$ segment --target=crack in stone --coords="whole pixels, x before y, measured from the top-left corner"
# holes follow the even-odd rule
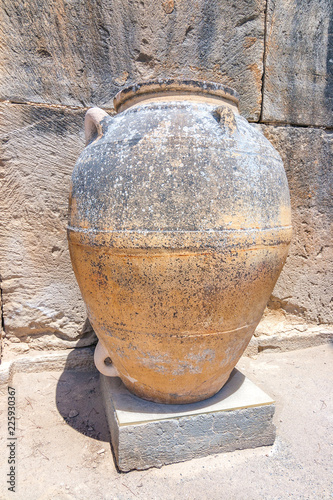
[[[263,122],[262,121],[263,115],[264,100],[265,82],[266,61],[267,57],[267,28],[268,6],[268,0],[266,0],[265,5],[265,10],[264,31],[264,40],[263,61],[263,69],[262,76],[261,81],[262,79],[261,94],[261,107],[259,119],[259,123]]]
[[[5,324],[4,319],[3,302],[3,298],[2,281],[2,277],[0,274],[0,299],[1,327],[3,332],[3,336],[0,330],[0,360],[2,357],[3,348],[2,343],[3,338],[5,335]]]
[[[88,107],[62,104],[42,103],[27,101],[22,102],[22,101],[17,100],[1,99],[0,97],[0,103],[7,104],[27,106],[44,108],[49,109],[58,109],[78,111],[86,111],[94,106],[86,106]],[[298,124],[291,122],[276,121],[266,120],[268,121],[262,120],[262,111],[258,120],[247,119],[248,122],[255,124],[285,127],[304,128],[310,128],[329,131],[333,130],[333,127],[323,125],[305,124]],[[112,116],[117,114],[113,108],[107,108],[103,107],[102,109]],[[263,80],[262,93],[262,107],[263,105],[263,97],[264,75],[265,71],[264,69],[262,80]]]

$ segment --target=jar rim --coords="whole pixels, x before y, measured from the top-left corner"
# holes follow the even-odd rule
[[[226,99],[231,101],[238,106],[239,100],[239,94],[233,89],[223,84],[209,81],[197,80],[171,79],[157,79],[133,84],[126,87],[117,93],[113,100],[114,108],[118,112],[125,102],[135,97],[147,95],[147,98],[159,93],[172,94],[178,93],[181,94],[193,94],[209,96]]]

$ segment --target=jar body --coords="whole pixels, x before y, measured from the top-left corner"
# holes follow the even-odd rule
[[[68,236],[72,263],[93,328],[106,349],[123,382],[134,394],[149,400],[165,403],[188,403],[203,400],[213,395],[223,386],[246,347],[260,319],[286,258],[291,237],[290,200],[287,182],[281,159],[270,143],[239,114],[234,106],[228,103],[188,98],[164,98],[162,92],[157,98],[137,103],[105,123],[103,136],[86,147],[75,166],[72,179]]]

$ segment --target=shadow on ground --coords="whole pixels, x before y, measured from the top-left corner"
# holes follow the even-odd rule
[[[58,411],[67,424],[82,434],[97,440],[104,441],[110,441],[109,431],[104,409],[99,380],[99,373],[93,363],[93,357],[87,364],[86,371],[74,370],[75,362],[70,358],[75,356],[75,353],[71,352],[68,357],[65,368],[58,382],[56,392],[56,403]]]

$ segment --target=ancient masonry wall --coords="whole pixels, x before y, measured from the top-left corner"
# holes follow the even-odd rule
[[[208,0],[110,0],[91,2],[83,0],[36,1],[0,0],[2,14],[0,56],[0,132],[1,136],[0,169],[1,182],[0,259],[3,341],[6,348],[22,352],[30,348],[45,349],[90,345],[94,339],[71,267],[66,239],[67,205],[70,175],[76,160],[83,147],[83,120],[86,109],[94,104],[112,112],[112,98],[119,89],[132,82],[159,77],[183,77],[211,80],[227,84],[239,91],[241,113],[263,131],[282,156],[290,185],[293,214],[294,237],[289,257],[254,340],[260,348],[282,345],[284,339],[292,339],[291,343],[307,336],[310,342],[331,335],[333,322],[332,293],[333,252],[332,247],[332,203],[333,115],[332,110],[333,16],[331,0]]]

